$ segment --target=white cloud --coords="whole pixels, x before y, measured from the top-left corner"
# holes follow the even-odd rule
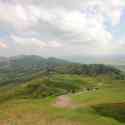
[[[16,36],[12,36],[12,39],[15,43],[17,47],[26,48],[41,48],[46,47],[46,43],[43,42],[37,39],[33,38],[23,38]]]
[[[5,44],[5,43],[0,41],[0,48],[8,48],[7,44]]]
[[[62,47],[60,46],[62,46],[61,43],[59,43],[55,41],[53,41],[45,42],[36,38],[32,37],[28,38],[24,38],[17,36],[12,35],[11,37],[14,42],[15,43],[17,47],[21,48],[34,49],[50,48]]]
[[[48,12],[47,17],[52,17],[46,19],[42,16],[41,15],[41,19],[44,19],[43,20],[57,28],[58,30],[66,33],[69,34],[69,37],[67,34],[67,38],[65,42],[69,42],[74,41],[78,44],[80,43],[78,42],[82,42],[83,44],[88,42],[89,47],[91,47],[91,44],[95,44],[95,46],[103,51],[103,50],[107,51],[109,48],[108,49],[109,44],[112,40],[112,34],[106,30],[106,27],[104,23],[103,16],[97,14],[91,15],[88,16],[88,11],[86,10],[83,14],[82,12],[78,10],[72,11],[66,11],[65,9],[61,10],[60,9],[54,10],[56,9],[49,11]],[[73,37],[69,39],[71,33],[72,34],[76,37]],[[67,40],[68,38],[68,41]],[[63,41],[64,43],[64,40]]]
[[[51,48],[56,48],[64,46],[60,43],[56,41],[50,41],[52,42],[48,42],[47,46]]]
[[[106,20],[108,19],[106,18],[110,18],[110,19],[112,23],[112,25],[116,25],[119,24],[121,15],[121,11],[123,8],[124,6],[125,8],[125,2],[122,0],[92,0],[94,1],[88,0],[87,3],[84,8],[90,10],[92,7],[95,11],[95,14],[98,14],[103,16],[105,21]]]
[[[125,6],[125,2],[122,0],[74,0],[74,2],[71,0],[68,1],[64,0],[63,1],[57,0],[50,1],[46,0],[26,0],[28,1],[20,0],[10,0],[11,2],[0,2],[0,23],[6,23],[10,26],[14,28],[14,32],[20,36],[11,36],[12,33],[10,33],[10,36],[18,47],[27,48],[48,48],[48,52],[51,48],[58,47],[65,45],[66,50],[74,51],[75,50],[70,48],[75,48],[82,53],[83,50],[86,50],[87,53],[93,53],[92,50],[96,53],[110,53],[118,48],[122,47],[122,44],[115,42],[113,34],[107,29],[107,23],[113,27],[120,23],[120,19],[122,12],[122,10]],[[34,36],[30,35],[30,32],[34,32],[38,35]],[[28,32],[28,36],[24,35]],[[21,37],[22,33],[25,37]]]
[[[44,20],[48,21],[54,18],[55,20],[62,16],[64,16],[63,14],[67,13],[67,12],[73,11],[73,8],[72,10],[69,10],[69,8],[65,8],[60,5],[60,4],[55,5],[57,6],[53,8],[44,7],[44,4],[42,4],[43,0],[38,6],[38,4],[34,4],[29,1],[29,4],[23,4],[25,3],[24,0],[22,5],[21,2],[22,4],[21,0],[15,0],[15,3],[17,4],[11,4],[12,0],[11,0],[10,4],[6,2],[1,2],[0,0],[0,20],[6,21],[12,24],[17,26],[17,27],[21,25],[22,27],[24,24],[24,27],[27,26],[36,24],[40,18]],[[90,12],[94,13],[99,16],[104,17],[102,18],[107,19],[107,17],[111,18],[112,24],[118,24],[120,19],[121,14],[121,10],[124,5],[125,1],[124,3],[123,0],[104,0],[106,1],[100,0],[92,0],[94,1],[89,0],[85,1],[83,0],[83,3],[81,0],[79,3],[79,9],[76,10],[80,10],[85,10],[85,14],[86,12],[88,13]],[[73,12],[73,16],[75,13],[75,17],[77,16],[79,20],[81,20],[81,15],[80,17],[79,13]],[[73,21],[72,18],[72,12],[68,15],[70,19],[69,21]],[[74,9],[75,11],[76,9],[75,7]],[[53,3],[54,5],[54,0]],[[56,0],[55,3],[56,4]],[[86,11],[90,11],[88,12]],[[33,3],[33,0],[32,1]],[[65,4],[65,1],[64,2]],[[49,7],[49,4],[48,5]],[[6,14],[3,14],[4,13]]]
[[[37,11],[32,8],[29,7],[31,6],[26,7],[28,6],[24,6],[18,3],[19,4],[11,4],[0,2],[0,22],[8,24],[18,31],[19,30],[23,30],[24,32],[24,30],[29,28],[36,24],[38,20],[37,21],[38,12],[39,11]]]

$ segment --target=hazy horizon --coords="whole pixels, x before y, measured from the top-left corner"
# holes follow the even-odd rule
[[[90,56],[87,55],[85,56],[80,55],[82,56],[76,56],[78,55],[73,56],[69,55],[71,56],[43,56],[35,54],[31,55],[32,54],[18,54],[20,55],[6,56],[0,56],[0,60],[7,59],[15,58],[19,58],[20,56],[20,58],[24,56],[39,56],[43,58],[53,58],[60,59],[71,62],[85,64],[99,64],[114,65],[125,65],[125,60],[124,56],[125,57],[124,55],[118,56],[106,56],[108,55],[102,56],[95,56],[97,57],[93,56],[88,55]]]

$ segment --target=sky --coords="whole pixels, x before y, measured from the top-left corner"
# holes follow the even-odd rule
[[[0,56],[12,56],[22,54],[35,54],[43,56],[55,56],[59,57],[64,56],[83,56],[87,55],[91,56],[116,55],[120,54],[125,55],[125,0],[0,0]]]

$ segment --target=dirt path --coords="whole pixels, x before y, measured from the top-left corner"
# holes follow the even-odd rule
[[[73,108],[74,106],[74,104],[70,97],[67,95],[63,95],[58,97],[57,96],[56,103],[55,101],[54,106],[61,108]]]

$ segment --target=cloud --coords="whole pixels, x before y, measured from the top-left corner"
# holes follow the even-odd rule
[[[88,11],[92,12],[94,8],[94,13],[103,16],[104,20],[107,20],[109,18],[112,24],[112,25],[116,25],[120,23],[121,11],[125,6],[125,2],[122,0],[104,0],[106,1],[100,0],[94,0],[92,1],[88,0],[87,4],[85,4],[85,9],[88,9]]]
[[[37,22],[38,10],[36,13],[36,10],[31,11],[32,8],[30,8],[30,4],[28,7],[26,7],[18,3],[16,4],[9,4],[5,2],[4,4],[4,2],[0,2],[0,21],[1,23],[10,25],[10,26],[14,28],[12,29],[19,30],[24,30],[33,26],[31,25],[35,25]]]
[[[107,52],[107,48],[109,44],[112,40],[112,34],[108,31],[106,29],[104,22],[105,21],[103,16],[96,14],[91,14],[88,10],[84,11],[84,13],[79,10],[69,11],[68,11],[65,9],[54,9],[50,10],[45,10],[41,12],[46,12],[40,16],[41,20],[44,21],[51,26],[53,26],[56,28],[57,32],[61,32],[62,34],[60,35],[62,35],[59,39],[63,40],[61,41],[63,42],[67,42],[71,43],[71,44],[76,42],[77,44],[82,43],[83,43],[83,47],[87,42],[89,48],[93,45],[102,49],[103,50],[105,49]],[[66,38],[64,35],[64,34],[66,34]]]
[[[33,38],[29,37],[31,38],[23,38],[18,36],[14,36],[12,35],[11,37],[17,47],[22,48],[26,49],[24,48],[31,49],[35,49],[50,48],[54,48],[62,46],[60,45],[62,44],[55,41],[53,41],[45,42],[36,38],[31,37]]]
[[[0,42],[0,48],[8,48],[7,44],[3,43],[5,42]]]
[[[62,14],[68,13],[66,12],[71,12],[75,10],[81,10],[85,12],[85,14],[95,13],[95,14],[104,18],[105,19],[110,18],[113,25],[120,23],[119,22],[121,14],[121,10],[124,6],[125,1],[124,3],[122,0],[104,0],[106,1],[100,0],[92,0],[94,1],[89,0],[85,1],[86,0],[79,0],[78,2],[75,0],[73,4],[71,0],[69,0],[69,3],[72,5],[65,5],[68,3],[64,0],[63,2],[58,2],[57,0],[51,1],[53,2],[47,0],[46,1],[45,3],[45,0],[40,1],[38,0],[37,1],[36,3],[40,3],[35,5],[35,0],[28,0],[27,2],[22,0],[10,0],[10,3],[9,1],[5,2],[0,1],[0,20],[6,22],[11,23],[11,24],[16,26],[17,28],[23,26],[24,29],[27,26],[36,25],[34,24],[38,23],[39,19],[41,19],[45,21],[49,21],[52,18],[57,19],[61,16],[65,16]],[[76,6],[74,4],[75,2]],[[50,4],[48,3],[50,2]],[[26,4],[27,3],[29,4]],[[4,13],[6,14],[3,14]],[[60,14],[62,15],[59,15]]]
[[[95,54],[102,53],[111,53],[116,50],[120,51],[120,48],[123,48],[121,42],[116,42],[115,38],[112,33],[109,29],[111,27],[113,28],[119,25],[121,17],[123,11],[122,11],[125,7],[125,2],[122,0],[74,0],[72,3],[72,0],[52,0],[54,1],[46,0],[12,0],[6,1],[0,0],[0,21],[1,25],[6,26],[6,29],[9,33],[8,37],[12,40],[16,47],[21,47],[22,49],[27,48],[34,48],[42,50],[44,48],[48,49],[48,51],[54,50],[51,48],[55,48],[56,53],[61,52],[56,48],[64,49],[63,46],[68,53],[78,53],[82,54],[97,53]]]

